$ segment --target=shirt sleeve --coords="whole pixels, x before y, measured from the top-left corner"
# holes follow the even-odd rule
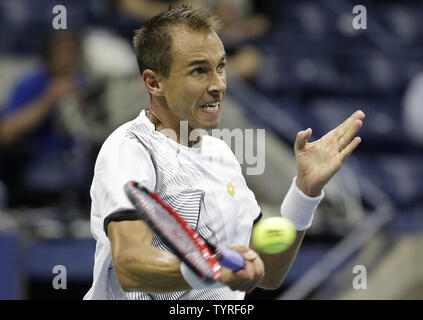
[[[254,225],[259,222],[262,218],[263,215],[261,211],[260,211],[259,215],[254,219],[253,224]]]
[[[149,153],[141,143],[128,137],[121,139],[107,139],[100,152],[95,166],[93,182],[91,189],[92,207],[92,215],[96,215],[100,218],[104,230],[107,231],[107,224],[111,221],[130,220],[139,219],[133,206],[127,197],[124,191],[124,186],[128,181],[133,180],[141,184],[150,190],[154,190],[156,178],[155,170]]]

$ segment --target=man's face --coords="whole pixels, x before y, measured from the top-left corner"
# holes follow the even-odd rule
[[[215,32],[204,33],[191,30],[184,26],[177,26],[171,31],[172,41],[172,55],[173,59],[168,79],[162,79],[164,97],[171,112],[180,120],[187,120],[190,128],[202,128],[207,129],[217,127],[220,121],[220,117],[223,97],[226,90],[225,53],[222,43]]]

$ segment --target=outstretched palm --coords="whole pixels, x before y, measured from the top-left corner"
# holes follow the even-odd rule
[[[294,148],[295,152],[298,171],[297,182],[298,187],[306,194],[312,197],[319,195],[324,186],[339,169],[343,163],[358,145],[361,141],[361,137],[354,137],[361,127],[365,114],[361,111],[357,111],[336,128],[329,132],[318,140],[310,143],[307,142],[313,132],[310,128],[297,134]]]

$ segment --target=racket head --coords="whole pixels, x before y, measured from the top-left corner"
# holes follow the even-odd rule
[[[198,276],[204,280],[219,280],[221,277],[221,266],[202,237],[195,232],[180,216],[155,193],[135,181],[129,181],[124,185],[124,190],[128,198],[137,210],[141,217],[149,226],[172,251],[181,260]]]

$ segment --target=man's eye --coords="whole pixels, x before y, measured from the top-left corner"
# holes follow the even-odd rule
[[[221,70],[225,68],[226,64],[227,63],[222,63],[218,65],[218,70]]]
[[[202,68],[196,68],[196,69],[191,72],[191,73],[193,76],[197,76],[201,73],[204,73],[204,69]]]

